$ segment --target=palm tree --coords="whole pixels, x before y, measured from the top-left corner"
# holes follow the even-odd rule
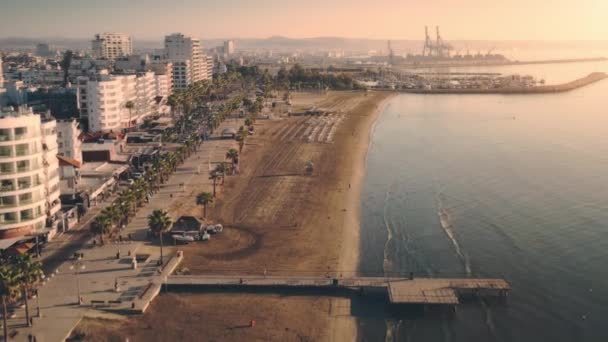
[[[216,172],[211,170],[209,179],[213,181],[213,197],[217,196],[216,195],[216,187],[218,179],[222,177]]]
[[[238,159],[239,153],[236,149],[232,148],[228,150],[226,154],[226,158],[230,160],[232,164],[233,169],[235,164]]]
[[[126,107],[129,111],[129,122],[128,127],[131,128],[132,108],[133,110],[134,106],[134,102],[132,101],[127,101],[125,105],[125,109]]]
[[[120,213],[117,207],[113,204],[112,204],[103,209],[100,214],[105,216],[108,217],[112,224],[113,225],[117,224],[120,219]]]
[[[248,131],[244,129],[241,129],[237,134],[238,141],[239,147],[239,152],[242,152],[243,146],[244,148],[245,139],[248,135]]]
[[[226,163],[222,162],[220,162],[220,163],[216,165],[214,172],[218,174],[221,174],[221,178],[222,180],[221,185],[225,184],[224,183],[227,167]]]
[[[36,261],[36,262],[32,260],[32,256],[29,254],[23,254],[18,257],[16,261],[16,266],[18,270],[20,277],[20,281],[23,293],[22,295],[24,299],[25,306],[26,322],[28,326],[31,326],[30,321],[29,306],[28,301],[29,293],[32,287],[41,279],[43,275],[42,264]]]
[[[17,269],[12,265],[4,264],[6,265],[0,265],[0,295],[2,302],[3,323],[4,341],[8,341],[8,321],[7,323],[8,315],[7,308],[8,302],[13,301],[17,296],[19,292],[19,282],[20,276]]]
[[[99,235],[101,244],[103,244],[104,243],[103,238],[104,235],[109,233],[110,232],[110,228],[112,225],[110,218],[104,215],[101,214],[97,216],[91,224],[90,228],[93,233]]]
[[[163,234],[172,226],[172,221],[167,212],[162,210],[154,210],[148,217],[148,225],[151,230],[159,235],[160,239],[160,264],[163,265]]]
[[[199,205],[203,206],[203,218],[206,219],[207,215],[207,205],[211,203],[213,203],[213,194],[212,194],[208,192],[200,192],[196,197],[196,204]]]

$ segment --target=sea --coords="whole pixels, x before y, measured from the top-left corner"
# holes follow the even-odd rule
[[[391,100],[373,128],[361,201],[361,249],[360,272],[366,275],[407,275],[412,272],[419,277],[468,277],[505,278],[513,289],[505,301],[471,299],[464,301],[455,312],[440,310],[387,313],[385,309],[371,309],[359,318],[360,339],[366,341],[417,341],[436,342],[487,341],[608,341],[608,79],[568,93],[533,95],[398,95]],[[608,62],[457,68],[442,69],[437,72],[493,72],[534,76],[550,84],[566,82],[596,71],[608,72]],[[605,51],[598,56],[608,56]]]

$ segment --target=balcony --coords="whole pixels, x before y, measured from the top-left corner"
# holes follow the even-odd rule
[[[21,190],[28,189],[32,187],[32,183],[30,182],[18,182],[18,186],[19,190]]]
[[[29,148],[17,148],[16,151],[16,156],[27,156],[29,153]]]
[[[9,208],[17,206],[17,203],[15,198],[14,196],[12,197],[1,197],[0,200],[0,208]]]
[[[14,185],[10,184],[11,185],[6,184],[8,185],[4,185],[0,186],[0,191],[5,192],[14,191],[15,189]]]
[[[12,164],[2,164],[4,165],[0,166],[0,174],[9,174],[14,172],[14,167],[13,169]]]

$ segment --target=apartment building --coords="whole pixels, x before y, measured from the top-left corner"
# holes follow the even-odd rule
[[[207,68],[207,62],[202,45],[199,39],[186,36],[180,33],[176,33],[165,37],[165,56],[167,60],[173,63],[173,89],[184,89],[192,83],[210,78]]]
[[[112,75],[102,72],[98,75],[87,77],[79,77],[77,81],[77,88],[78,92],[77,99],[81,119],[86,122],[89,132],[119,132],[133,127],[142,122],[145,117],[155,113],[156,109],[155,99],[157,95],[155,74],[151,72],[143,72],[134,74]]]
[[[0,112],[0,239],[6,239],[40,232],[47,226],[51,226],[57,222],[61,209],[58,171],[56,123],[54,119],[44,118],[35,114],[28,108],[22,107],[15,111]]]
[[[132,44],[131,37],[126,34],[120,33],[104,33],[100,34],[96,34],[95,38],[92,42],[92,46],[93,56],[97,58],[102,58],[112,60],[132,54]]]

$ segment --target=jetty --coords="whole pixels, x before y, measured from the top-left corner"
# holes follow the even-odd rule
[[[405,89],[399,90],[402,92],[420,94],[536,94],[557,93],[571,91],[603,80],[608,78],[608,74],[601,72],[594,72],[585,77],[577,79],[573,81],[557,85],[549,85],[525,87],[512,87],[490,88],[425,88]]]
[[[212,290],[232,290],[253,292],[257,291],[276,292],[291,290],[313,290],[317,293],[331,295],[337,292],[367,294],[365,293],[385,294],[391,305],[448,305],[453,306],[459,304],[461,297],[469,296],[506,298],[511,288],[508,282],[503,279],[447,278],[416,278],[412,276],[408,278],[390,277],[358,277],[338,278],[315,276],[274,276],[252,275],[173,275],[166,278],[166,286],[191,289]]]

